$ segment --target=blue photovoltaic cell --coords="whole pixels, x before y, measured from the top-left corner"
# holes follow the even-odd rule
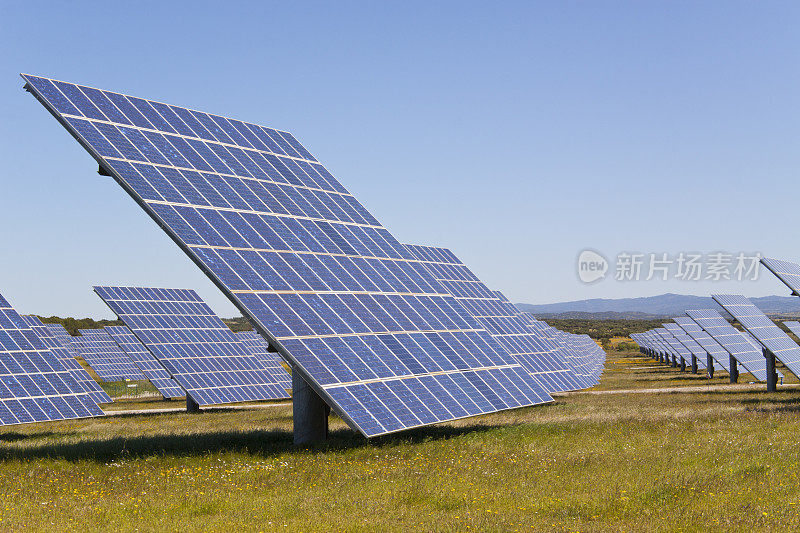
[[[283,398],[287,397],[286,391],[236,337],[233,333],[200,297],[192,290],[126,287],[95,287],[94,290],[194,401],[201,406],[208,405]]]
[[[691,364],[691,352],[678,341],[667,329],[662,327],[654,330],[657,334],[661,336],[662,341],[672,349],[673,353],[677,355],[678,358],[682,358],[686,363]]]
[[[110,397],[79,363],[57,335],[53,334],[49,328],[36,316],[21,316],[25,322],[44,343],[50,351],[58,360],[67,372],[72,376],[77,387],[73,392],[78,393],[87,393],[96,404],[113,402]],[[59,328],[68,336],[66,330],[58,324]]]
[[[253,331],[236,332],[235,335],[240,342],[249,349],[252,354],[261,362],[265,370],[270,373],[275,382],[282,386],[284,389],[291,390],[292,388],[291,376],[283,366],[281,358],[274,352],[269,352],[269,344],[257,333]]]
[[[147,379],[132,360],[124,353],[113,339],[105,332],[101,330],[91,330],[84,329],[79,330],[80,336],[72,337],[72,346],[79,351],[79,355],[96,373],[101,380],[109,382],[132,380],[143,380]]]
[[[551,397],[521,366],[346,189],[289,133],[235,120],[100,90],[117,108],[107,113],[86,102],[91,89],[23,74],[28,89],[215,282],[302,377],[349,425],[368,437],[437,422],[552,401]],[[131,106],[151,124],[149,128]]]
[[[61,324],[55,323],[47,323],[45,326],[54,338],[55,337],[61,343],[74,358],[80,356],[78,351],[72,344],[73,337]]]
[[[175,381],[164,367],[135,336],[126,326],[107,326],[102,330],[109,334],[122,350],[135,364],[144,375],[155,387],[164,398],[177,398],[185,396],[185,390]]]
[[[679,357],[679,354],[674,350],[670,344],[665,341],[662,335],[657,332],[657,329],[654,329],[647,332],[648,337],[658,351],[666,357],[670,358]]]
[[[730,373],[730,366],[729,353],[715,340],[707,333],[692,319],[688,317],[675,317],[673,320],[699,345],[706,354],[710,354],[715,367],[720,366]]]
[[[800,337],[800,322],[796,321],[784,321],[783,324],[794,334]]]
[[[794,295],[800,295],[800,265],[791,262],[769,258],[762,258],[761,263],[765,266],[785,284],[791,289]]]
[[[104,413],[87,391],[77,392],[81,387],[36,334],[2,296],[0,296],[0,425],[5,425],[100,416]]]
[[[529,313],[517,313],[521,320],[527,325],[530,330],[543,338],[547,341],[548,345],[553,347],[553,356],[563,363],[577,379],[584,383],[584,387],[589,387],[593,386],[597,383],[597,379],[593,376],[588,363],[587,355],[574,350],[570,344],[566,340],[567,334],[550,326],[546,323],[538,320]]]
[[[708,309],[704,310],[689,310],[685,312],[691,318],[722,346],[740,364],[759,381],[766,381],[766,360],[763,353],[753,348],[749,341],[716,310]]]
[[[586,382],[580,379],[555,355],[556,347],[536,332],[532,331],[518,315],[518,310],[505,298],[490,290],[448,249],[407,244],[406,246],[414,257],[428,268],[434,277],[480,324],[488,332],[549,392],[557,392],[587,388]]]
[[[690,352],[688,359],[686,359],[687,364],[692,364],[692,356],[694,356],[698,367],[704,369],[706,368],[706,351],[693,339],[676,323],[664,323],[663,326],[684,348]]]
[[[736,319],[762,346],[766,348],[796,376],[800,376],[800,347],[779,327],[765,314],[744,296],[738,295],[712,295],[713,299]]]

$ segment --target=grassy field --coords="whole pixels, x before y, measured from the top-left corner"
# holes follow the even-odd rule
[[[526,530],[606,531],[797,530],[800,526],[800,484],[797,473],[800,451],[800,390],[787,390],[772,394],[755,391],[672,393],[571,394],[559,396],[554,404],[466,420],[365,442],[337,420],[332,420],[332,438],[324,446],[296,451],[291,444],[291,407],[283,404],[264,409],[114,416],[109,418],[0,428],[0,529],[18,531],[104,530],[143,531],[330,531],[423,530],[434,531],[503,531]],[[705,384],[710,380],[686,376],[632,353],[610,352],[606,375],[598,389],[616,390]],[[176,403],[135,400],[137,408]]]

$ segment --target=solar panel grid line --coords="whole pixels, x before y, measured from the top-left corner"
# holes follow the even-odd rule
[[[167,370],[134,335],[127,326],[108,326],[103,329],[117,344],[124,353],[129,357],[142,373],[164,397],[168,399],[179,398],[185,396],[185,391],[172,377]]]
[[[728,372],[730,372],[730,364],[729,353],[712,337],[704,330],[692,319],[688,317],[675,317],[673,320],[693,339],[700,345],[704,352],[712,357],[712,362],[715,366],[719,365]]]
[[[73,356],[71,352],[65,347],[63,342],[36,316],[29,315],[21,317],[40,339],[56,358],[64,369],[69,372],[77,386],[73,391],[77,393],[87,393],[95,403],[111,403],[112,399],[88,373]],[[61,329],[67,334],[66,330]]]
[[[779,327],[764,313],[749,300],[742,295],[724,295],[716,294],[711,297],[738,321],[757,341],[762,348],[766,348],[794,374],[800,377],[800,347]]]
[[[565,341],[567,337],[565,333],[550,326],[544,322],[536,320],[533,316],[528,313],[519,313],[523,320],[527,322],[531,330],[539,333],[552,342],[556,349],[556,353],[559,358],[586,387],[591,386],[587,372],[581,356],[569,343]]]
[[[177,122],[163,127],[171,117],[154,116],[151,125],[159,132],[132,132],[139,126],[120,123],[121,129],[109,130],[97,108],[86,104],[79,86],[25,75],[27,88],[170,236],[257,327],[304,378],[352,427],[369,437],[447,419],[429,420],[417,397],[404,404],[390,391],[385,399],[421,415],[392,428],[392,419],[364,407],[386,391],[381,387],[354,386],[351,391],[328,393],[322,387],[341,381],[328,365],[337,363],[315,339],[296,339],[297,335],[337,335],[329,323],[331,308],[352,313],[334,325],[355,333],[373,331],[377,334],[347,348],[381,362],[386,358],[393,369],[388,375],[407,374],[425,376],[425,366],[411,372],[386,345],[375,345],[376,341],[402,345],[395,335],[377,336],[397,329],[386,326],[395,318],[402,319],[390,300],[357,300],[351,295],[325,295],[330,282],[342,290],[399,291],[414,310],[455,332],[427,335],[421,324],[406,332],[405,338],[414,335],[413,356],[460,368],[477,384],[461,380],[439,383],[457,397],[485,401],[482,391],[492,398],[491,408],[497,410],[552,401],[544,389],[516,369],[500,376],[474,369],[505,363],[508,354],[483,331],[471,332],[474,319],[451,298],[443,297],[441,288],[377,220],[320,165],[297,165],[277,152],[242,152],[240,148],[252,148],[232,139],[236,146],[224,146],[189,129],[185,140],[172,134],[182,129]],[[314,291],[321,307],[310,310],[297,293],[291,302],[274,290]],[[296,186],[311,179],[309,168],[324,181],[325,195],[315,196]],[[108,99],[132,103],[131,96],[102,92]],[[150,114],[162,107],[137,98]],[[265,258],[255,250],[266,250],[273,254]],[[273,250],[291,250],[284,258]],[[72,101],[62,90],[79,95]],[[368,259],[359,255],[359,251],[370,250]],[[237,214],[231,207],[253,212]],[[142,149],[131,152],[129,143]],[[289,213],[298,219],[276,216]],[[186,206],[158,204],[167,201]]]
[[[767,375],[766,360],[761,352],[754,349],[748,340],[718,312],[712,309],[703,310],[686,310],[687,315],[691,318],[722,346],[742,367],[760,381],[766,381]]]
[[[0,296],[0,425],[9,425],[36,422],[103,416],[103,412],[92,398],[63,366],[45,343],[13,308],[6,299]]]
[[[655,329],[649,331],[652,341],[665,356],[673,357],[679,354],[675,351]]]
[[[784,321],[783,323],[791,332],[797,336],[800,336],[800,322],[796,321]]]

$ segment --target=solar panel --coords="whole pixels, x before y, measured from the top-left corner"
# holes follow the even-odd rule
[[[579,378],[555,355],[556,346],[531,329],[519,315],[519,311],[501,293],[489,290],[466,265],[458,259],[452,251],[442,248],[407,244],[406,246],[414,257],[428,268],[433,276],[478,322],[510,354],[549,392],[555,392],[581,389],[587,386],[586,382]]]
[[[57,336],[52,333],[37,316],[21,316],[25,322],[43,342],[53,355],[57,358],[61,365],[74,379],[68,385],[78,385],[72,392],[88,394],[95,403],[109,403],[113,400],[88,373],[80,364]],[[69,334],[62,327],[63,333]]]
[[[72,345],[73,336],[60,324],[56,323],[48,323],[44,325],[48,330],[67,350],[74,358],[80,355],[78,350]]]
[[[675,339],[673,335],[666,329],[662,327],[654,330],[661,338],[665,344],[669,345],[673,353],[678,359],[682,358],[686,362],[691,363],[691,352]]]
[[[796,321],[784,321],[783,324],[787,326],[791,332],[795,334],[796,336],[800,336],[800,322]]]
[[[676,351],[663,339],[662,335],[657,332],[655,328],[647,332],[649,338],[659,352],[667,358],[666,362],[670,362],[669,360],[670,358],[679,357]]]
[[[761,263],[765,266],[792,290],[792,294],[797,296],[800,295],[800,265],[791,262],[769,258],[762,258]]]
[[[4,425],[102,416],[103,412],[87,392],[76,392],[81,387],[36,334],[0,294],[0,425]]]
[[[252,355],[260,361],[266,371],[270,373],[274,381],[280,385],[285,389],[292,390],[291,376],[282,365],[282,359],[274,352],[269,352],[269,344],[257,333],[253,331],[243,331],[234,334],[243,345],[248,348]]]
[[[697,366],[701,368],[706,368],[706,351],[695,341],[676,323],[666,323],[662,326],[671,333],[673,337],[689,351],[690,355],[686,360],[687,364],[692,364],[692,359],[690,358],[694,355]]]
[[[797,376],[800,376],[800,347],[779,327],[766,315],[746,298],[740,295],[712,295],[713,299],[727,311],[762,345],[766,348],[791,371]]]
[[[24,74],[27,88],[145,210],[164,229],[235,304],[325,402],[352,427],[368,437],[438,422],[552,401],[550,396],[400,244],[291,134],[219,116]]]
[[[147,349],[126,326],[108,326],[103,329],[118,345],[122,350],[135,364],[142,373],[164,397],[169,399],[182,397],[186,394],[182,387],[175,381],[164,367]]]
[[[71,342],[73,347],[79,352],[79,356],[95,371],[100,379],[107,382],[134,380],[143,380],[147,379],[132,360],[126,355],[109,335],[101,330],[91,330],[79,329],[80,336],[73,337]]]
[[[675,317],[673,320],[702,348],[704,352],[711,355],[711,356],[716,369],[717,364],[730,373],[730,364],[729,353],[715,340],[707,333],[692,319],[688,317]]]
[[[249,401],[287,398],[286,392],[256,358],[236,338],[233,333],[200,297],[192,290],[125,287],[94,287],[95,291],[180,385],[198,406]]]
[[[765,381],[767,377],[766,360],[761,352],[754,349],[740,331],[735,328],[716,311],[717,310],[689,310],[685,312],[691,318],[722,346],[741,365],[758,380]]]
[[[566,342],[567,334],[549,325],[545,322],[535,319],[530,313],[519,313],[518,315],[528,326],[531,331],[535,332],[551,344],[553,348],[553,353],[557,360],[561,361],[582,384],[586,387],[594,386],[597,382],[585,364],[582,356],[574,350],[570,343]]]

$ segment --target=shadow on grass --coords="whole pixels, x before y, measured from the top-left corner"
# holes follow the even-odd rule
[[[237,452],[266,457],[285,453],[317,453],[366,447],[379,447],[435,440],[443,440],[467,434],[474,434],[502,427],[511,427],[512,424],[474,424],[462,426],[430,426],[367,440],[349,429],[337,429],[330,432],[328,440],[323,443],[306,447],[294,447],[292,431],[283,430],[228,431],[175,435],[161,435],[88,440],[68,443],[51,443],[21,447],[0,445],[0,460],[51,458],[72,461],[88,460],[105,463],[116,460],[170,456],[177,457],[200,456],[212,453]],[[0,437],[0,442],[13,442],[17,440],[66,435],[57,433],[34,433],[29,435],[17,434],[5,434]]]
[[[29,433],[8,432],[0,434],[0,443],[5,442],[15,442],[33,439],[62,437],[66,437],[76,434],[73,432],[51,432]]]

